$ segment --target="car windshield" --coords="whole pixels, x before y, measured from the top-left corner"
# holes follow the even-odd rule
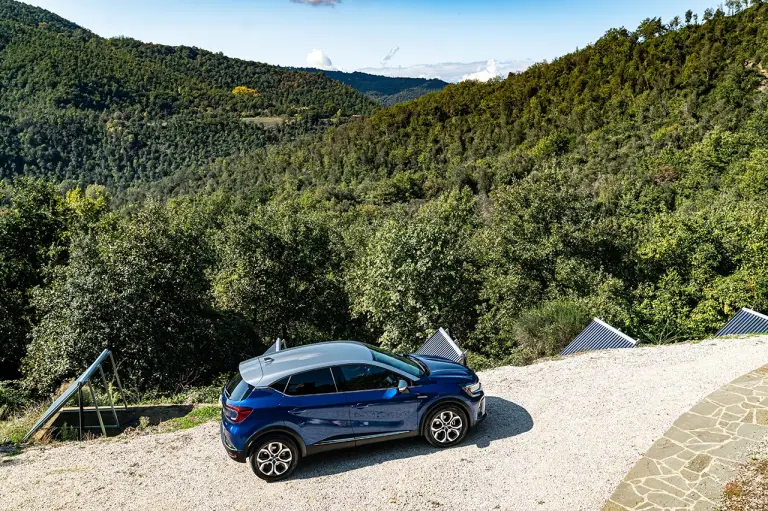
[[[420,365],[414,361],[405,357],[395,354],[378,347],[370,345],[366,345],[371,349],[374,360],[398,369],[418,378],[424,376],[424,371]]]

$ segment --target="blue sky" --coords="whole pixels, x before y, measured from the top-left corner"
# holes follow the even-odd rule
[[[645,17],[660,16],[665,21],[690,9],[700,14],[708,7],[716,5],[712,0],[597,0],[591,1],[557,0],[520,1],[516,0],[345,0],[332,6],[314,6],[310,2],[332,2],[336,0],[132,0],[26,0],[32,4],[41,6],[107,37],[124,35],[147,41],[175,45],[192,45],[242,58],[287,66],[305,66],[310,53],[312,62],[350,71],[358,69],[387,75],[436,76],[455,81],[471,73],[492,74],[523,68],[533,62],[554,58],[595,41],[609,28],[624,26],[633,30]],[[389,61],[382,65],[382,59],[395,47],[400,48]]]

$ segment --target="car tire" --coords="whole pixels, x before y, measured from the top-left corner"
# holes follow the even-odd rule
[[[431,445],[441,448],[450,447],[457,444],[463,440],[467,433],[469,426],[467,415],[461,407],[451,404],[437,406],[434,410],[430,411],[428,416],[424,425],[424,436]]]
[[[299,462],[300,453],[294,440],[284,434],[271,434],[262,438],[253,446],[249,459],[250,466],[255,474],[265,481],[272,482],[288,478],[292,474]]]

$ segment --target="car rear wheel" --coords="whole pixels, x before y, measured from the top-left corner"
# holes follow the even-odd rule
[[[263,438],[252,449],[249,461],[253,472],[260,478],[270,482],[284,479],[290,476],[297,466],[299,459],[299,451],[294,441],[286,435],[274,434]]]
[[[430,413],[425,424],[425,429],[424,434],[429,443],[437,447],[449,447],[457,444],[462,441],[466,435],[469,426],[467,417],[464,411],[459,407],[455,405],[439,406]]]

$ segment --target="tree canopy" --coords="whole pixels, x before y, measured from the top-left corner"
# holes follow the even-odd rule
[[[364,97],[317,75],[305,96],[280,95],[282,79],[304,76],[298,71],[274,70],[265,81],[249,80],[262,66],[192,49],[161,47],[130,40],[103,40],[58,20],[55,31],[27,12],[20,21],[5,21],[0,77],[10,85],[0,100],[0,167],[7,178],[0,205],[0,322],[3,371],[40,392],[49,390],[105,346],[112,346],[130,369],[129,382],[141,388],[175,388],[211,378],[283,336],[293,345],[349,337],[408,351],[418,346],[434,328],[447,327],[471,353],[472,364],[521,363],[558,352],[596,315],[645,342],[666,343],[711,335],[741,306],[768,311],[768,59],[768,6],[759,2],[746,9],[733,3],[698,17],[693,12],[667,22],[649,17],[636,30],[612,29],[591,46],[499,81],[459,83],[395,107],[379,108]],[[54,45],[95,53],[103,62],[85,65],[81,79],[53,79],[55,66],[77,66],[74,60],[47,61],[28,73],[21,63],[41,58]],[[272,129],[241,121],[246,114],[277,114],[284,106],[294,120]],[[120,59],[138,66],[123,74]],[[94,77],[114,77],[115,89]],[[144,83],[167,84],[144,90]]]

